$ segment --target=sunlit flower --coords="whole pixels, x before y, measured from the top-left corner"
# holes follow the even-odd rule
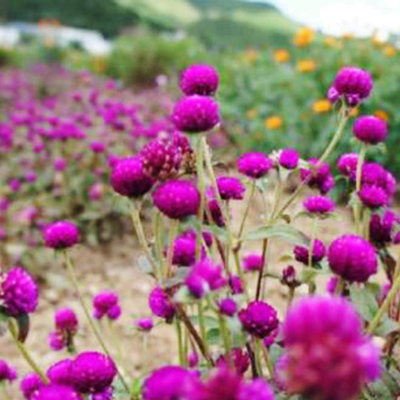
[[[330,101],[326,99],[321,99],[315,101],[312,106],[313,111],[318,114],[326,113],[330,111],[332,107],[332,105]]]
[[[317,66],[316,62],[314,60],[310,59],[304,59],[302,60],[301,60],[297,63],[296,68],[299,72],[311,72],[315,70]]]
[[[282,117],[278,116],[272,116],[265,119],[265,126],[267,129],[274,130],[278,129],[282,126],[283,122],[283,121]]]
[[[273,56],[276,62],[281,63],[285,63],[289,61],[290,59],[290,54],[288,50],[284,49],[278,49],[274,51]]]
[[[303,27],[298,30],[294,37],[293,42],[296,46],[300,47],[304,47],[310,45],[308,44],[312,43],[315,37],[315,33],[312,29],[307,27]]]
[[[397,52],[395,47],[391,45],[388,45],[384,47],[382,51],[384,55],[389,56],[387,57],[392,57],[396,56]]]

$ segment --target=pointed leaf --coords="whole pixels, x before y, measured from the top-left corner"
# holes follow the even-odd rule
[[[287,242],[292,244],[299,245],[308,246],[310,242],[309,238],[302,232],[290,226],[286,225],[273,225],[259,228],[254,231],[249,233],[245,238],[245,240],[256,240],[274,238],[279,238]]]

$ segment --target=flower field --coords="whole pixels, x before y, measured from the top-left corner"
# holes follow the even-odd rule
[[[125,86],[125,82],[82,69],[45,64],[23,68],[7,67],[0,71],[1,122],[0,127],[1,186],[0,191],[0,398],[34,400],[347,400],[396,399],[400,394],[399,324],[400,320],[400,216],[396,201],[399,166],[396,107],[396,49],[387,44],[349,38],[321,38],[308,28],[301,28],[288,48],[250,49],[232,54],[212,54],[180,71],[166,71],[151,88]]]

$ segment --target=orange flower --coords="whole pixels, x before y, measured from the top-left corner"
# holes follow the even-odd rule
[[[360,111],[359,108],[351,108],[349,111],[348,115],[351,117],[355,117],[359,115]]]
[[[395,47],[391,45],[388,45],[384,47],[382,51],[383,51],[383,54],[389,57],[393,57],[395,56],[397,52]]]
[[[280,128],[282,126],[283,122],[282,118],[279,116],[272,116],[267,118],[266,118],[264,122],[266,128],[271,130],[275,130]]]
[[[299,72],[311,72],[315,70],[317,66],[316,62],[314,60],[310,59],[303,59],[305,60],[301,60],[298,62],[296,67]]]
[[[329,100],[325,99],[319,99],[321,100],[316,100],[313,104],[312,108],[314,112],[315,113],[319,114],[326,113],[330,111],[332,106]]]
[[[258,111],[255,109],[250,109],[246,111],[246,117],[249,119],[255,119],[258,115]]]
[[[300,47],[304,47],[307,46],[313,41],[315,37],[315,33],[312,29],[305,27],[303,27],[298,30],[294,37],[293,42],[296,46]]]
[[[387,112],[383,110],[379,110],[381,109],[377,110],[376,110],[374,114],[377,117],[387,122],[389,121],[389,116]]]
[[[289,61],[290,59],[290,53],[285,49],[278,49],[274,51],[273,56],[276,62],[281,63],[285,63]]]

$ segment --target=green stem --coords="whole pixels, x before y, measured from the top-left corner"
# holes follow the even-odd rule
[[[255,355],[255,359],[256,363],[258,376],[262,377],[263,375],[262,365],[261,360],[261,351],[262,346],[261,339],[257,338],[254,338],[255,348],[255,352],[254,350]]]
[[[203,223],[206,198],[206,185],[204,169],[204,153],[203,146],[202,137],[199,137],[196,148],[196,168],[198,183],[198,189],[200,193],[200,205],[198,215],[199,225],[197,234],[196,245],[196,260],[200,260],[201,255],[202,235]]]
[[[314,246],[316,233],[317,229],[318,221],[318,217],[313,216],[313,222],[311,235],[310,242],[309,254],[308,261],[308,265],[311,269],[312,265],[313,250]]]
[[[184,366],[185,364],[185,356],[183,344],[182,335],[182,331],[180,323],[179,318],[175,318],[175,323],[177,334],[178,346],[179,358],[179,362],[181,366]]]
[[[90,327],[93,333],[104,352],[108,357],[112,358],[110,353],[102,338],[100,333],[95,324],[92,318],[89,310],[83,298],[79,285],[74,266],[72,260],[66,251],[63,252],[64,259],[64,263],[66,267],[71,282],[74,288],[77,297],[79,301],[84,312]],[[130,393],[129,387],[124,378],[118,367],[117,368],[117,372],[120,379],[124,387],[128,394]]]
[[[169,243],[167,252],[166,269],[165,267],[166,273],[166,277],[168,278],[171,276],[172,270],[173,253],[174,249],[174,243],[178,228],[179,224],[179,220],[172,220],[171,219],[170,224]]]
[[[155,220],[155,243],[156,255],[158,263],[159,266],[163,265],[165,262],[163,254],[162,233],[163,234],[162,230],[163,226],[163,218],[161,212],[157,211],[156,213]],[[161,277],[162,276],[157,277],[160,279]]]
[[[268,370],[271,380],[274,376],[274,370],[270,357],[268,349],[261,343],[261,349],[263,353],[264,357]]]
[[[198,318],[200,331],[201,337],[205,350],[206,353],[209,354],[209,349],[207,340],[206,329],[204,318],[203,305],[201,300],[200,300],[197,305],[198,311]]]
[[[356,171],[356,186],[355,193],[356,195],[354,209],[354,217],[357,231],[360,235],[362,232],[362,224],[361,217],[362,205],[360,200],[358,196],[361,188],[362,180],[362,168],[364,164],[365,159],[367,150],[367,144],[363,143],[362,144],[358,159]]]
[[[247,203],[240,226],[237,237],[240,238],[241,238],[247,218],[249,211],[251,203],[251,201],[254,195],[256,186],[254,178],[251,183],[250,192],[247,202]]]

